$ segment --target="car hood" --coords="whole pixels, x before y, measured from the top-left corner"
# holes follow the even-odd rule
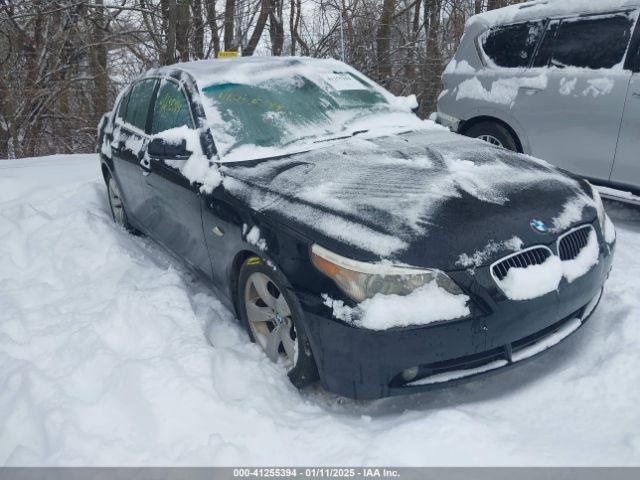
[[[403,264],[449,270],[485,265],[515,249],[534,244],[553,242],[558,233],[578,223],[595,220],[596,214],[587,184],[574,179],[542,161],[442,130],[424,130],[377,138],[354,138],[311,151],[250,163],[226,164],[221,167],[224,188],[256,211],[293,226],[314,241],[342,255],[367,261],[389,260]],[[546,234],[538,233],[530,225],[534,219],[543,222],[550,228]]]

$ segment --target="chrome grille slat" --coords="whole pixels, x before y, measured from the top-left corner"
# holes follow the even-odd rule
[[[511,268],[525,268],[532,265],[538,265],[543,263],[553,254],[549,248],[545,246],[535,246],[520,251],[510,255],[492,264],[491,268],[491,272],[495,279],[500,280],[505,278]]]
[[[558,240],[558,253],[562,261],[566,261],[575,259],[586,245],[588,242],[589,235],[593,227],[590,225],[583,225],[564,233]]]

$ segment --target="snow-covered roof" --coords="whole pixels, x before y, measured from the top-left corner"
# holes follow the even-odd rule
[[[254,56],[250,57],[243,57],[219,59],[212,59],[193,61],[174,64],[167,68],[182,70],[192,76],[201,87],[213,82],[222,81],[227,78],[240,83],[255,81],[257,76],[262,78],[276,76],[284,69],[291,68],[324,68],[351,68],[336,60],[301,57]]]
[[[612,11],[640,6],[640,0],[534,0],[482,13],[469,18],[469,24],[478,23],[483,23],[490,26],[513,22],[530,20],[539,18],[578,14],[587,14]]]

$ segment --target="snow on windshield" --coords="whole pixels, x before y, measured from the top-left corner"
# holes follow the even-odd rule
[[[396,128],[424,128],[426,124],[410,112],[417,104],[414,96],[406,98],[395,97],[355,70],[338,61],[294,61],[279,68],[265,68],[263,63],[240,64],[229,73],[198,80],[204,105],[220,156],[223,161],[244,160],[274,156],[314,148],[319,143],[338,137]]]

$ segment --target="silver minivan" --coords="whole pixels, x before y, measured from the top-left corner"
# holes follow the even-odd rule
[[[638,193],[640,187],[640,29],[637,25],[640,8],[640,0],[537,0],[476,15],[469,20],[458,50],[443,74],[443,91],[438,100],[437,121],[457,132],[538,157],[599,184]]]

